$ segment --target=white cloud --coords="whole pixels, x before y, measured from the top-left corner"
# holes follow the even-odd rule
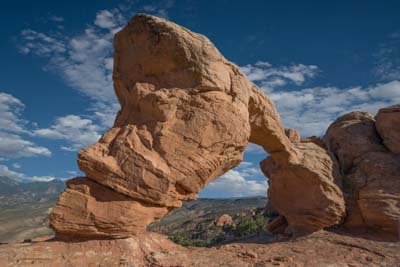
[[[266,154],[266,151],[260,146],[252,143],[248,143],[245,150],[245,153],[258,154]]]
[[[5,176],[13,179],[20,180],[26,176],[22,173],[16,172],[11,170],[5,165],[0,165],[0,176]]]
[[[400,103],[400,81],[393,81],[385,84],[378,84],[367,88],[359,87],[354,87],[342,89],[335,87],[318,87],[302,89],[297,91],[273,91],[269,95],[276,105],[285,126],[286,127],[299,129],[302,136],[306,136],[315,135],[319,136],[324,134],[329,125],[340,115],[353,111],[366,111],[374,114],[381,108],[398,103]]]
[[[30,131],[27,127],[29,126],[29,122],[21,118],[21,113],[25,107],[25,106],[20,100],[9,94],[0,92],[0,156],[6,158],[14,158],[38,156],[51,156],[51,152],[47,148],[37,145],[31,141],[27,140],[25,136],[30,134]]]
[[[119,107],[113,88],[112,81],[112,67],[113,63],[112,56],[114,30],[122,26],[126,21],[121,12],[117,9],[112,10],[102,10],[97,13],[95,21],[89,25],[80,33],[69,35],[61,31],[46,33],[41,33],[31,29],[26,29],[21,32],[21,43],[20,52],[24,54],[32,54],[47,59],[47,63],[44,68],[47,71],[51,71],[62,77],[66,83],[90,99],[89,109],[94,112],[93,117],[100,116],[99,123],[110,123],[103,118],[110,116],[114,116]],[[98,107],[106,106],[110,108],[104,109]]]
[[[226,194],[232,197],[263,196],[267,195],[267,190],[268,186],[266,178],[261,172],[258,167],[254,167],[252,162],[242,162],[238,167],[234,169],[229,171],[206,186],[202,192],[202,194],[217,194],[221,193]]]
[[[296,86],[304,84],[307,78],[313,78],[319,71],[318,67],[312,65],[308,66],[300,64],[289,67],[284,67],[274,68],[271,64],[264,62],[259,62],[254,65],[247,65],[241,68],[253,81],[257,83],[260,87],[274,102],[286,128],[295,128],[299,130],[302,136],[323,135],[330,124],[339,116],[345,113],[353,111],[365,111],[375,114],[380,108],[394,104],[400,103],[400,81],[396,80],[385,83],[376,84],[368,87],[361,87],[359,86],[346,88],[330,87],[317,87],[298,89],[296,91]],[[273,79],[284,79],[284,82],[279,84]],[[252,153],[252,147],[248,147],[247,151]],[[274,77],[271,73],[280,73]],[[284,89],[280,88],[284,85],[288,85]]]
[[[48,33],[43,33],[30,29],[26,29],[21,32],[21,40],[20,52],[24,54],[32,54],[47,59],[45,70],[51,71],[59,75],[72,87],[90,99],[87,111],[87,119],[74,115],[67,115],[57,119],[53,125],[47,128],[43,128],[33,131],[33,136],[66,141],[69,145],[64,145],[60,148],[67,151],[74,151],[98,141],[101,133],[113,125],[115,116],[120,107],[114,92],[112,79],[113,61],[113,41],[114,33],[127,23],[127,17],[131,16],[129,7],[119,7],[114,9],[98,11],[92,24],[88,25],[83,31],[77,34],[69,35],[61,31],[52,31]],[[151,14],[162,13],[166,17],[166,10],[173,6],[173,1],[165,1],[160,4],[145,7]]]
[[[18,158],[22,157],[43,156],[51,156],[52,154],[47,148],[37,145],[30,141],[22,139],[19,135],[0,132],[0,156],[7,158]]]
[[[93,124],[93,121],[89,119],[85,119],[79,116],[73,115],[69,115],[57,118],[55,123],[49,128],[34,130],[33,135],[40,137],[52,139],[56,139],[63,140],[72,145],[70,147],[62,146],[61,149],[69,151],[75,151],[92,144],[96,142],[101,136],[99,132],[102,128],[97,125]]]
[[[29,180],[35,182],[49,182],[55,180],[56,178],[52,176],[32,176],[34,177],[30,177]]]
[[[112,29],[116,27],[118,23],[116,16],[116,15],[107,10],[102,10],[97,13],[96,18],[94,22],[94,24],[102,28],[108,29]]]
[[[48,33],[43,33],[30,29],[26,29],[21,32],[21,45],[19,49],[22,54],[33,54],[47,59],[47,65],[45,69],[54,72],[59,75],[73,88],[82,93],[93,101],[91,106],[92,110],[99,112],[98,115],[110,116],[103,110],[96,107],[98,103],[112,107],[107,111],[114,115],[118,108],[116,106],[117,100],[114,92],[112,83],[113,49],[112,45],[113,41],[114,33],[121,29],[132,15],[131,11],[132,7],[126,6],[122,6],[112,9],[98,11],[92,24],[89,24],[81,33],[69,35],[61,31],[52,31]],[[167,16],[167,10],[173,7],[174,1],[169,0],[159,3],[142,7],[147,12],[165,17]]]
[[[400,80],[400,31],[397,31],[390,34],[388,39],[383,43],[381,43],[378,52],[374,56],[376,61],[376,65],[373,70],[373,74],[382,81]]]
[[[53,176],[29,176],[23,173],[18,172],[10,170],[7,165],[0,165],[0,176],[5,176],[9,178],[14,179],[18,181],[30,181],[47,182],[57,179]]]
[[[271,64],[267,62],[259,61],[253,65],[249,64],[241,67],[242,72],[251,80],[255,82],[259,82],[259,84],[263,90],[267,92],[272,89],[290,84],[302,85],[306,80],[306,79],[315,77],[320,71],[318,67],[314,65],[308,65],[298,64],[296,65],[275,67]]]
[[[13,163],[12,166],[13,168],[18,169],[22,167],[22,165],[18,163]]]
[[[26,133],[27,131],[25,128],[26,122],[20,118],[21,113],[25,106],[20,100],[12,96],[12,95],[0,92],[0,131],[5,131],[19,133]]]
[[[61,16],[58,16],[54,15],[50,17],[50,21],[51,20],[55,22],[63,22],[64,20],[65,19]]]

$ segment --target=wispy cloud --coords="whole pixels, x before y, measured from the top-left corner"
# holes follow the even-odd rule
[[[29,128],[28,130],[29,122],[23,119],[20,113],[24,110],[25,106],[20,100],[9,94],[0,92],[0,157],[7,158],[14,158],[38,156],[51,156],[51,152],[47,148],[37,145],[33,142],[27,139],[31,133]]]
[[[54,15],[50,17],[50,20],[56,22],[61,23],[59,22],[64,22],[64,18],[61,16]]]
[[[1,165],[0,163],[0,176],[4,176],[17,180],[21,180],[25,175],[22,173],[16,172],[9,169],[6,165]]]
[[[234,169],[229,171],[205,187],[201,194],[218,195],[222,193],[234,197],[261,196],[267,195],[266,194],[268,186],[265,176],[261,172],[258,167],[253,165],[253,163],[249,162],[242,162],[238,167]]]
[[[56,179],[60,179],[53,176],[30,176],[23,173],[11,170],[5,165],[1,165],[0,163],[0,176],[5,176],[12,179],[19,181],[44,182],[48,182]]]
[[[75,151],[96,141],[103,132],[113,124],[115,116],[120,107],[113,90],[112,74],[113,66],[113,35],[122,28],[133,13],[131,7],[123,6],[111,9],[98,11],[92,23],[87,25],[79,34],[67,34],[62,30],[50,31],[46,33],[27,28],[20,33],[21,43],[18,50],[23,54],[31,54],[48,60],[43,69],[60,76],[70,86],[88,98],[87,116],[70,114],[55,119],[55,123],[46,128],[37,129],[33,134],[40,137],[52,139],[63,140],[69,144],[60,147],[65,150]],[[174,1],[162,1],[161,4],[156,2],[140,7],[145,11],[167,18],[167,10],[173,6]],[[71,120],[75,122],[73,126],[67,124]]]
[[[301,85],[308,79],[315,77],[320,71],[320,70],[317,66],[313,65],[293,64],[289,66],[282,66],[276,67],[268,62],[259,61],[252,65],[250,64],[241,67],[241,69],[246,76],[251,80],[258,83],[263,90],[267,93],[271,90],[280,87],[290,84]]]
[[[100,131],[103,129],[99,126],[94,124],[92,120],[88,119],[81,118],[80,116],[72,115],[68,115],[64,117],[57,118],[55,123],[50,128],[38,129],[33,131],[33,135],[46,138],[58,140],[62,140],[66,141],[72,145],[70,146],[63,146],[62,149],[69,151],[75,151],[92,144],[96,142],[100,137]]]
[[[348,88],[328,87],[299,88],[299,86],[304,84],[307,79],[314,78],[319,71],[318,67],[314,66],[308,66],[300,64],[289,67],[282,67],[274,68],[271,64],[263,62],[259,62],[254,65],[247,65],[241,68],[275,103],[285,127],[298,129],[303,136],[317,135],[318,136],[324,134],[328,126],[339,116],[345,113],[353,111],[367,111],[373,114],[380,108],[400,102],[400,80],[395,80],[388,82],[375,84],[368,87],[357,86]],[[276,83],[276,79],[284,81]]]
[[[390,34],[388,38],[385,42],[381,43],[378,52],[374,56],[376,61],[376,65],[374,69],[373,68],[373,73],[376,77],[382,81],[400,80],[400,31],[397,31]]]

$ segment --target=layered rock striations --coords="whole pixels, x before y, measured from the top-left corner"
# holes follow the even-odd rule
[[[241,73],[238,67],[226,60],[206,37],[192,32],[166,20],[147,15],[136,15],[127,26],[115,35],[114,71],[113,75],[115,91],[121,106],[113,127],[95,144],[80,151],[78,158],[79,167],[86,174],[86,178],[78,178],[69,182],[68,188],[61,196],[50,217],[50,223],[58,236],[90,236],[125,237],[145,231],[147,224],[158,219],[172,209],[181,206],[183,200],[193,200],[204,186],[240,163],[246,144],[250,142],[260,145],[271,155],[264,167],[271,180],[271,202],[278,203],[278,212],[286,217],[290,226],[297,231],[313,231],[339,223],[344,215],[343,197],[336,177],[334,163],[324,151],[320,156],[313,152],[321,150],[312,144],[295,144],[300,139],[295,131],[289,132],[287,138],[278,114],[272,101]],[[304,187],[296,187],[293,183],[311,184],[314,198],[303,201]],[[296,210],[289,201],[281,202],[282,194],[286,195],[288,187],[296,205]]]

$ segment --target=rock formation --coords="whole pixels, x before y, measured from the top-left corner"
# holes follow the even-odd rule
[[[396,154],[400,154],[400,134],[399,136],[400,130],[400,104],[388,107],[379,110],[379,111],[375,118],[376,120],[376,128],[383,141],[385,145],[391,152]]]
[[[227,226],[234,226],[235,224],[235,223],[230,215],[226,214],[222,214],[215,222],[215,225],[220,227]]]
[[[300,142],[301,138],[300,139],[300,134],[296,129],[290,128],[286,128],[285,130],[285,134],[289,139],[292,143],[296,143]]]
[[[285,217],[292,232],[301,234],[316,231],[325,227],[340,223],[344,216],[345,205],[341,189],[341,178],[337,164],[325,150],[313,143],[295,143],[296,149],[302,152],[303,156],[301,162],[297,163],[283,164],[274,160],[274,158],[270,157],[261,162],[261,169],[269,179],[268,197],[271,204],[279,213]]]
[[[58,236],[86,236],[126,237],[144,231],[148,223],[158,219],[173,208],[180,207],[183,200],[193,200],[204,186],[240,163],[246,144],[250,142],[260,145],[271,155],[264,165],[271,180],[270,199],[294,230],[310,232],[339,223],[344,215],[344,203],[334,164],[328,154],[313,144],[292,144],[291,141],[298,141],[298,135],[289,133],[290,139],[286,136],[274,104],[251,82],[240,71],[238,67],[226,60],[207,38],[165,20],[147,15],[136,15],[127,26],[115,35],[114,46],[114,88],[121,106],[113,127],[95,144],[80,151],[77,164],[87,177],[74,179],[60,198],[50,217],[50,223]],[[301,182],[312,190],[312,194],[305,194],[304,187],[294,185]],[[284,200],[281,195],[290,196],[291,201]]]
[[[381,109],[376,117],[380,121],[375,123],[375,119],[371,114],[364,112],[352,112],[339,117],[328,129],[324,139],[327,147],[339,160],[343,175],[343,190],[346,200],[347,216],[344,225],[348,228],[354,229],[371,228],[382,232],[386,232],[396,235],[400,229],[400,155],[393,154],[389,150],[396,151],[396,145],[400,145],[396,140],[400,134],[400,129],[395,122],[400,120],[400,114],[396,105],[388,108]],[[394,123],[389,128],[389,123]]]
[[[366,112],[351,112],[336,119],[329,127],[324,137],[324,141],[327,147],[327,149],[335,154],[340,164],[342,172],[346,173],[353,165],[354,160],[368,152],[377,151],[384,151],[385,149],[382,145],[381,140],[375,128],[375,121],[372,115]]]

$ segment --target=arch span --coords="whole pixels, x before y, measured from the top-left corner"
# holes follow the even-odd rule
[[[183,201],[195,199],[198,193],[204,186],[240,163],[246,145],[249,141],[263,147],[270,155],[271,175],[275,175],[274,171],[281,169],[302,170],[301,175],[320,175],[312,168],[305,167],[301,151],[286,137],[278,114],[271,100],[240,72],[239,68],[224,58],[214,45],[204,36],[190,31],[171,22],[152,16],[140,14],[135,16],[126,27],[115,35],[114,71],[113,75],[115,91],[122,108],[116,117],[114,126],[95,144],[80,151],[78,158],[79,167],[87,176],[68,181],[68,186],[50,215],[50,224],[58,235],[73,235],[119,237],[127,236],[144,231],[148,224],[160,218],[173,208],[180,207]],[[324,225],[333,223],[338,219],[334,216],[325,218]],[[282,207],[279,211],[284,214],[290,223],[296,224]],[[332,204],[328,201],[322,205]]]

